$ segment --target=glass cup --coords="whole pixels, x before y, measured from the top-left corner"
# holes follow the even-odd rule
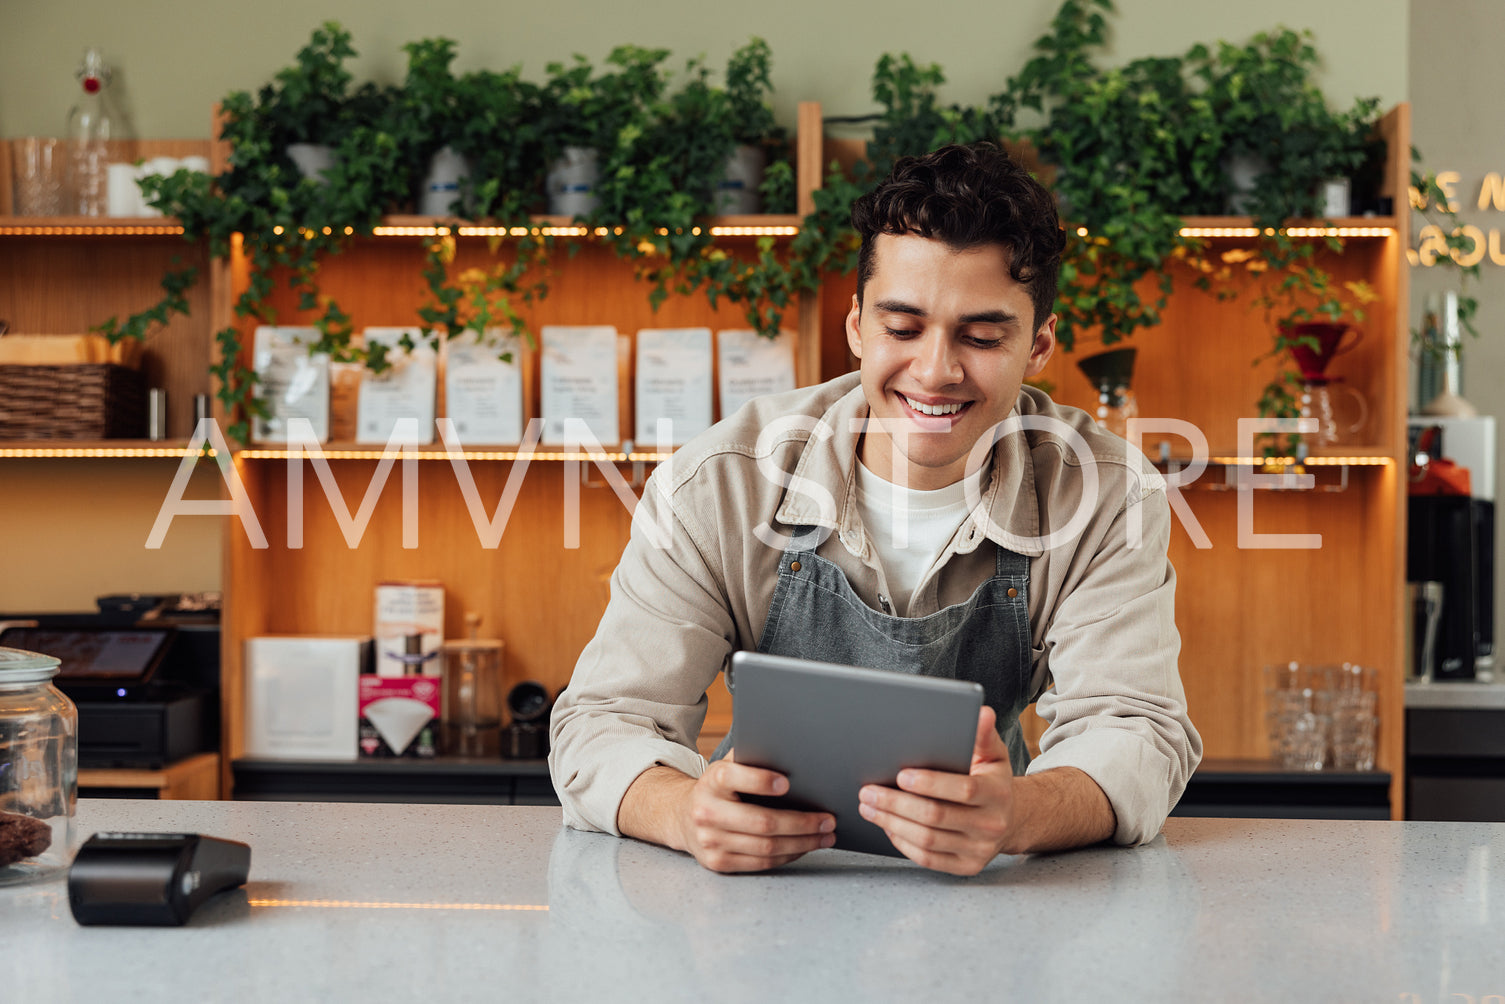
[[[1378,718],[1372,711],[1359,707],[1338,708],[1333,717],[1330,740],[1333,768],[1366,771],[1374,768]]]
[[[1338,686],[1333,697],[1330,743],[1332,766],[1339,769],[1372,770],[1374,766],[1378,721],[1376,712],[1378,700],[1377,687],[1378,672],[1375,668],[1345,663],[1337,669]]]
[[[1267,735],[1272,757],[1282,767],[1304,770],[1321,770],[1327,761],[1332,709],[1337,685],[1337,666],[1305,664],[1294,661],[1264,667]]]
[[[14,205],[15,214],[21,216],[54,216],[63,214],[66,201],[67,146],[61,139],[40,137],[26,137],[13,141]]]

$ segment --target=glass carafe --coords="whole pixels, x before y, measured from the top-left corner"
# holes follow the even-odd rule
[[[1309,379],[1304,382],[1300,398],[1300,414],[1302,418],[1314,419],[1318,425],[1312,440],[1318,449],[1357,444],[1368,416],[1368,407],[1363,395],[1353,388],[1339,381],[1322,379]]]
[[[52,685],[51,680],[58,670],[58,658],[10,648],[0,648],[0,886],[60,876],[70,863],[75,849],[74,813],[77,793],[77,712],[72,702]]]
[[[443,727],[443,751],[446,755],[499,757],[502,696],[502,644],[500,640],[475,638],[480,617],[467,615],[470,638],[446,641],[444,647],[442,715]]]

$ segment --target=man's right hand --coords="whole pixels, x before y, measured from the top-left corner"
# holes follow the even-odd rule
[[[760,871],[784,865],[810,851],[834,845],[835,818],[830,814],[769,808],[740,800],[739,794],[778,796],[788,792],[788,780],[777,772],[735,763],[730,754],[724,759],[710,764],[698,780],[669,767],[653,767],[643,773],[631,784],[619,808],[618,827],[624,834],[686,851],[704,866],[718,872]]]

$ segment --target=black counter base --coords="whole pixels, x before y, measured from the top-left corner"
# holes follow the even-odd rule
[[[558,805],[545,760],[508,760],[489,758],[436,757],[424,759],[408,758],[376,759],[336,762],[252,759],[240,759],[233,763],[235,800],[361,802],[451,804]]]
[[[1205,760],[1191,777],[1185,793],[1171,815],[1193,817],[1389,820],[1391,816],[1389,789],[1391,778],[1389,772],[1342,770],[1304,771],[1280,768],[1267,760]]]

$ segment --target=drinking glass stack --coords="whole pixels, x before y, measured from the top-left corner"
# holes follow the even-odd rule
[[[1350,663],[1309,665],[1294,661],[1265,667],[1266,717],[1271,754],[1278,764],[1291,769],[1320,770],[1326,767],[1355,770],[1373,770],[1377,729],[1375,669]]]
[[[1376,709],[1377,694],[1376,687],[1377,672],[1374,668],[1345,663],[1336,668],[1336,686],[1333,697],[1329,743],[1332,755],[1332,766],[1337,769],[1372,770],[1374,766],[1378,720]]]

